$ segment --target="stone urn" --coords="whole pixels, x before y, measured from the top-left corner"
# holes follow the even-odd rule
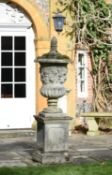
[[[43,111],[45,112],[58,113],[62,112],[62,110],[58,108],[57,101],[58,103],[58,98],[62,97],[63,96],[67,93],[67,91],[64,86],[64,82],[66,81],[67,75],[67,64],[69,63],[69,59],[67,56],[60,54],[57,50],[57,41],[55,37],[53,37],[51,41],[51,48],[49,53],[43,55],[36,60],[36,61],[40,63],[40,72],[42,84],[41,90],[40,91],[42,95],[48,99],[48,108],[44,109]]]
[[[47,98],[48,102],[48,107],[46,108],[36,116],[34,117],[37,121],[37,145],[36,149],[33,154],[33,160],[39,162],[47,164],[52,163],[63,163],[67,161],[66,158],[66,154],[68,158],[68,141],[69,121],[72,119],[66,114],[64,114],[62,110],[58,108],[57,103],[59,98],[65,95],[66,94],[66,90],[64,86],[64,83],[67,77],[67,65],[69,62],[69,60],[67,56],[60,54],[57,50],[57,41],[55,37],[53,37],[51,41],[51,48],[49,53],[43,55],[36,60],[36,62],[40,64],[40,73],[42,84],[42,86],[40,90],[42,95]]]

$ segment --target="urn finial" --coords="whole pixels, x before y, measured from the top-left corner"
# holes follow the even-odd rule
[[[56,37],[53,37],[51,40],[51,52],[57,52],[57,41]]]

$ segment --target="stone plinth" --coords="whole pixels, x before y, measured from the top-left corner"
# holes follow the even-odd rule
[[[39,119],[38,117],[37,120],[38,124],[37,131],[37,149],[34,151],[33,156],[33,160],[43,163],[63,163],[67,161],[68,153],[68,130],[69,122],[71,118],[67,116],[62,113],[54,113],[56,114],[48,113],[40,113]]]

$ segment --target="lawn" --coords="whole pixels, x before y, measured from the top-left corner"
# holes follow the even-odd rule
[[[112,173],[112,162],[105,162],[103,163],[94,164],[84,165],[76,165],[72,164],[54,165],[40,165],[32,167],[25,167],[17,168],[19,167],[9,168],[5,168],[7,167],[0,168],[0,175],[111,175]]]

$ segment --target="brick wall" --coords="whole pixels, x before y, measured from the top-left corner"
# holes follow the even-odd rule
[[[88,60],[88,65],[87,63],[88,69],[87,67],[88,70],[87,75],[88,73],[87,77],[88,89],[88,96],[86,100],[87,100],[87,103],[92,103],[93,95],[93,82],[91,74],[92,68],[91,59],[89,55]]]
[[[78,98],[77,91],[78,93],[77,85],[75,86],[76,90],[75,89],[76,93],[76,112],[78,112],[80,107],[81,106],[82,106],[84,100],[86,100],[87,105],[88,104],[92,104],[93,98],[93,81],[91,76],[90,73],[92,70],[92,66],[90,56],[88,53],[88,58],[87,67],[88,71],[87,75],[88,73],[87,78],[87,90],[88,94],[87,98]],[[107,4],[108,3],[112,3],[112,0],[105,0]],[[76,85],[77,83],[77,76],[76,78]],[[77,64],[76,62],[75,67],[77,67],[76,63]],[[88,108],[87,110],[89,110]]]

